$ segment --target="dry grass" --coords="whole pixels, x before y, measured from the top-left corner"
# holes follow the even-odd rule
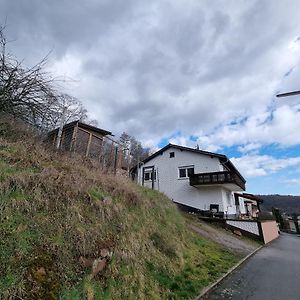
[[[89,162],[75,155],[61,155],[47,150],[44,145],[31,138],[31,134],[14,123],[0,122],[0,250],[0,299],[86,299],[188,299],[196,295],[199,290],[218,276],[235,262],[234,255],[214,244],[198,237],[187,230],[184,219],[170,200],[160,193],[137,186],[125,178],[102,173]],[[108,248],[113,254],[105,270],[91,280],[90,270],[81,266],[79,262],[80,256],[93,259],[99,257],[102,248]]]

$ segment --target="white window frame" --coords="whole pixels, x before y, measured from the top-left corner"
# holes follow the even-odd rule
[[[188,169],[193,168],[195,173],[195,169],[194,165],[188,165],[190,166],[186,166],[178,167],[178,179],[181,180],[185,179],[189,179],[188,173]],[[182,170],[185,169],[186,176],[184,177],[180,177],[180,170]]]
[[[144,171],[144,181],[147,182],[152,182],[151,173],[152,175],[152,170],[149,169],[149,170]],[[154,183],[156,180],[156,170],[154,170]],[[149,174],[149,179],[146,179],[145,176],[147,174]]]

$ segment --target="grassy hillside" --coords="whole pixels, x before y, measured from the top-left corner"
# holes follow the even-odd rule
[[[137,186],[127,179],[105,174],[88,162],[76,156],[63,156],[47,151],[43,145],[32,140],[31,134],[25,131],[15,131],[15,124],[0,122],[0,289],[0,299],[7,299],[192,299],[200,290],[218,277],[239,259],[235,254],[193,233],[187,229],[184,219],[170,200],[160,193]],[[92,264],[105,260],[105,269],[92,275]],[[106,248],[111,254],[101,259]]]

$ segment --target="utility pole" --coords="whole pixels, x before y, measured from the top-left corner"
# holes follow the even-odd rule
[[[140,170],[139,172],[140,166],[140,156],[138,153],[137,164],[137,182],[139,185],[140,181]]]
[[[298,90],[299,91],[294,91],[283,93],[278,94],[275,96],[279,98],[284,97],[300,95],[300,91]],[[297,216],[295,215],[294,214],[293,219],[296,229],[296,231],[299,235],[300,231],[300,230]]]
[[[283,97],[293,96],[298,95],[300,94],[300,91],[294,91],[290,92],[282,93],[276,95],[276,97],[280,98]]]

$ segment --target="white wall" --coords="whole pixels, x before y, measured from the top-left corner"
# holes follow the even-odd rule
[[[202,186],[198,188],[190,186],[188,178],[183,179],[179,178],[178,168],[185,166],[194,166],[194,172],[196,173],[224,171],[224,168],[217,157],[211,157],[211,156],[173,148],[169,148],[161,154],[155,157],[144,165],[143,167],[150,166],[154,166],[157,173],[154,188],[164,193],[174,201],[185,205],[204,210],[209,210],[211,204],[218,204],[220,212],[225,210],[223,208],[234,215],[236,211],[233,198],[231,194],[230,201],[226,198],[228,197],[227,190],[222,187],[217,185],[209,186]],[[142,168],[140,168],[138,181],[141,185],[142,182]],[[143,184],[151,189],[152,183],[153,182],[149,181]],[[175,152],[175,158],[170,158],[170,152]],[[227,200],[230,202],[230,209],[226,207]]]
[[[223,198],[223,202],[224,212],[228,215],[234,215],[238,212],[237,211],[235,203],[235,200],[233,192],[223,188],[222,190]]]
[[[246,209],[244,201],[246,200],[245,198],[241,197],[239,197],[239,201],[240,213],[242,214],[246,214]]]
[[[227,224],[246,231],[259,236],[259,231],[257,222],[244,221],[240,221],[226,220],[226,222]]]

